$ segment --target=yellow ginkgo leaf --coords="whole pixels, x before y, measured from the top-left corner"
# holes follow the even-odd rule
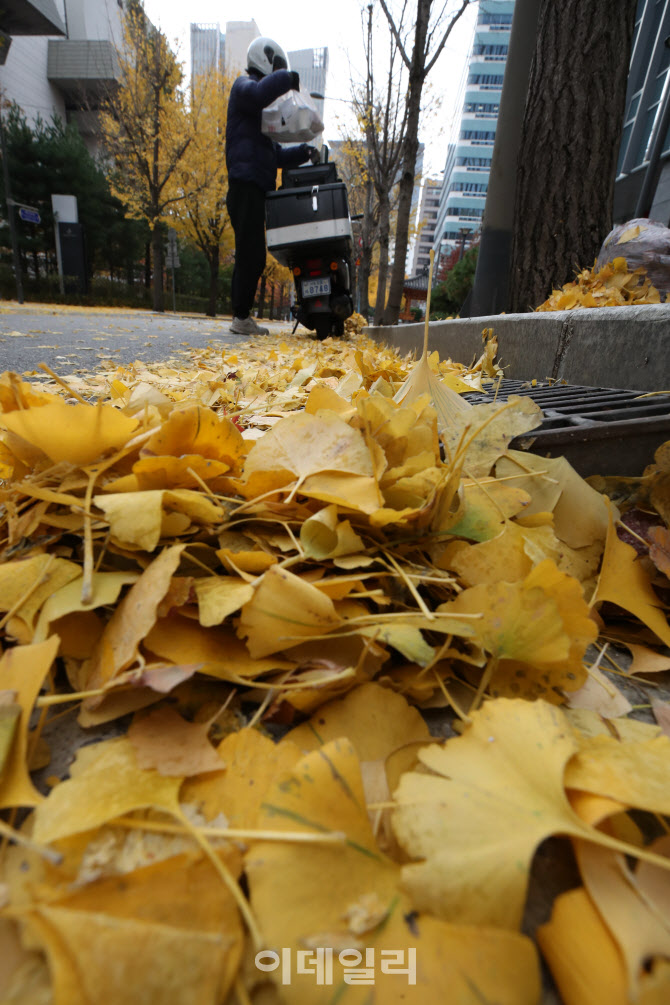
[[[576,841],[576,855],[584,886],[617,944],[626,964],[627,979],[630,999],[636,1001],[639,990],[639,978],[647,962],[657,956],[670,958],[670,918],[664,918],[646,899],[637,888],[634,875],[628,868],[624,858],[618,853]],[[657,873],[665,877],[658,868]]]
[[[183,552],[183,545],[174,545],[166,549],[151,562],[115,609],[96,648],[85,668],[86,685],[88,689],[100,688],[135,662],[140,644],[155,624],[158,614],[158,605],[168,591],[172,577],[177,569]],[[96,708],[100,703],[100,698],[88,698],[84,708]]]
[[[664,735],[636,740],[616,740],[609,732],[605,735],[587,736],[578,736],[578,749],[566,768],[565,781],[566,787],[607,796],[629,806],[664,814],[670,814],[670,796],[667,781],[670,776],[670,738]]]
[[[361,538],[356,534],[348,520],[338,521],[336,506],[326,506],[308,519],[302,524],[300,532],[300,542],[307,556],[318,561],[354,553],[363,550],[365,546]]]
[[[614,519],[610,516],[610,522],[599,580],[593,604],[609,601],[628,611],[650,628],[665,645],[670,645],[670,627],[661,607],[660,602],[650,583],[649,578],[634,548],[622,540],[618,536]]]
[[[417,907],[445,918],[458,918],[464,922],[517,927],[521,922],[531,861],[537,845],[550,834],[568,834],[610,847],[621,847],[620,843],[584,823],[573,810],[565,794],[563,779],[566,764],[577,750],[577,742],[562,712],[545,702],[501,699],[488,702],[473,715],[462,736],[420,749],[419,760],[431,773],[405,773],[395,794],[397,806],[392,819],[398,841],[408,854],[423,861],[403,867],[403,882]]]
[[[508,519],[522,512],[531,500],[525,491],[507,484],[494,482],[484,485],[473,484],[465,481],[462,488],[462,503],[452,523],[441,527],[454,536],[463,537],[470,540],[482,542],[498,536],[504,528]]]
[[[59,640],[56,635],[39,644],[20,646],[8,649],[0,660],[0,691],[11,693],[20,709],[20,715],[0,778],[0,809],[11,807],[34,806],[43,799],[31,781],[27,765],[28,733],[33,705],[58,652]]]
[[[62,587],[80,576],[81,570],[77,564],[66,559],[46,554],[41,554],[25,559],[0,563],[0,610],[7,611],[12,610],[15,617],[19,617],[25,625],[28,632],[32,634],[32,627],[35,616],[47,599]]]
[[[179,796],[184,804],[194,804],[207,820],[213,820],[222,813],[231,828],[257,828],[259,814],[268,789],[279,779],[290,772],[303,754],[298,746],[289,739],[275,743],[256,729],[247,727],[230,734],[222,740],[217,749],[222,764],[227,765],[224,773],[185,780]]]
[[[294,493],[308,476],[324,472],[369,476],[374,474],[371,455],[360,432],[352,428],[334,413],[326,412],[319,416],[306,413],[288,416],[266,433],[261,440],[254,444],[244,464],[244,477],[247,482],[256,481],[261,494],[264,490],[264,473],[278,473],[285,479],[284,484],[295,483]]]
[[[41,609],[35,628],[33,642],[43,642],[48,635],[50,623],[75,612],[87,612],[101,606],[112,605],[116,602],[123,587],[136,582],[139,577],[138,573],[130,572],[95,572],[91,578],[91,599],[83,603],[82,596],[83,576],[80,576],[51,594]]]
[[[155,770],[146,770],[139,767],[131,740],[124,738],[105,741],[80,749],[71,770],[71,777],[53,788],[48,797],[35,809],[33,834],[37,842],[44,843],[50,842],[96,828],[109,821],[138,809],[153,807],[179,816],[178,794],[182,779],[178,777],[164,777]]]
[[[470,477],[479,478],[487,476],[495,463],[506,451],[509,444],[513,438],[538,426],[542,420],[542,412],[539,406],[528,397],[510,396],[506,404],[491,403],[474,406],[443,431],[442,435],[447,451],[448,458],[461,458],[464,472]]]
[[[623,957],[597,909],[582,887],[563,893],[555,900],[550,921],[537,929],[536,937],[553,975],[565,1005],[630,1005]]]
[[[138,420],[124,415],[117,409],[108,405],[70,405],[59,400],[40,406],[3,414],[0,418],[0,425],[43,451],[55,463],[65,461],[78,466],[91,464],[112,449],[117,449],[125,444],[137,428]]]
[[[242,609],[238,631],[239,636],[246,638],[251,657],[258,658],[286,649],[303,639],[328,633],[342,624],[332,601],[314,586],[287,570],[272,565],[265,573],[257,586],[253,597]]]
[[[332,979],[319,987],[312,974],[302,975],[293,970],[290,989],[290,1005],[328,1005],[336,994],[342,1005],[364,1005],[371,989],[345,982],[341,952],[357,948],[364,960],[366,948],[372,952],[376,996],[387,1005],[442,1005],[446,1000],[473,1005],[489,1000],[506,1005],[534,1005],[540,992],[537,965],[531,941],[514,933],[447,923],[412,911],[411,903],[399,887],[399,869],[377,849],[368,820],[358,760],[348,742],[336,739],[304,757],[285,778],[278,780],[266,795],[258,824],[277,830],[297,830],[317,836],[332,832],[342,832],[342,843],[304,842],[297,856],[287,843],[254,842],[245,859],[252,906],[268,946],[288,948],[294,961],[298,952],[322,947],[332,960]],[[415,984],[385,964],[391,953],[407,967],[410,949],[416,950]],[[281,989],[281,969],[266,975]]]
[[[254,590],[252,586],[239,577],[229,576],[212,576],[196,580],[194,588],[198,602],[200,624],[205,627],[221,624],[227,616],[238,610],[253,597]]]
[[[214,626],[206,628],[190,618],[173,615],[158,620],[144,638],[144,648],[163,660],[179,665],[196,664],[200,672],[225,681],[235,681],[241,678],[253,678],[275,670],[291,669],[295,665],[293,661],[278,657],[255,658],[251,656],[244,642],[237,637],[231,626]]]
[[[286,737],[304,751],[314,750],[339,737],[345,737],[352,743],[360,761],[374,761],[384,759],[401,745],[420,740],[430,741],[430,732],[418,711],[410,706],[402,696],[371,681],[354,689],[343,698],[326,703],[305,723],[292,730]]]

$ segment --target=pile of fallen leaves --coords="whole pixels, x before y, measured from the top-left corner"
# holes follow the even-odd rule
[[[548,299],[535,310],[538,311],[557,311],[584,308],[606,307],[648,304],[657,304],[661,302],[660,294],[647,277],[646,270],[642,267],[630,270],[624,257],[618,257],[599,269],[584,269],[579,273],[574,281],[566,284],[559,290],[554,290]]]
[[[670,993],[669,813],[670,740],[658,726],[629,717],[633,707],[603,671],[608,655],[588,658],[609,609],[608,632],[635,655],[627,680],[670,666],[658,649],[670,636],[661,601],[669,589],[670,447],[662,448],[643,479],[599,485],[613,501],[583,480],[563,458],[550,460],[509,448],[510,441],[540,424],[541,410],[528,398],[464,408],[442,432],[428,395],[396,402],[412,364],[356,335],[340,343],[262,340],[244,351],[196,354],[191,365],[134,366],[37,386],[8,373],[0,377],[2,510],[0,709],[0,1001],[83,1005],[94,1002],[251,1003],[449,1002],[530,1005],[541,1000],[539,946],[568,1005],[666,1002]],[[570,839],[580,876],[533,937],[520,932],[534,851],[551,834]],[[65,773],[53,770],[46,736],[54,747],[74,716],[91,735]],[[454,392],[480,387],[487,353],[471,371],[430,357],[431,379]],[[446,740],[433,740],[420,710],[446,709],[457,727]]]

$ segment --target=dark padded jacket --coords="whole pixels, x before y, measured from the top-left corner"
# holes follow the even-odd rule
[[[309,148],[307,144],[288,147],[282,147],[261,132],[261,116],[262,110],[291,89],[291,74],[286,70],[278,70],[264,77],[254,71],[236,79],[231,89],[228,105],[226,133],[226,160],[229,179],[254,182],[264,191],[273,191],[276,187],[277,168],[296,166],[309,160]]]

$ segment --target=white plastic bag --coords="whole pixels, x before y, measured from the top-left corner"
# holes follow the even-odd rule
[[[295,143],[310,142],[323,131],[324,125],[312,100],[307,92],[291,90],[277,99],[262,111],[261,132],[279,143]]]

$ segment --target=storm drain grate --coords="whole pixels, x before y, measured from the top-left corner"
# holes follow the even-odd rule
[[[549,457],[565,456],[579,473],[585,476],[594,474],[632,476],[641,474],[645,466],[652,462],[655,450],[666,440],[670,439],[670,392],[648,396],[639,391],[542,382],[532,382],[504,379],[492,384],[486,394],[476,393],[464,395],[473,404],[507,400],[510,395],[528,396],[543,409],[544,419],[540,428],[514,440],[511,445],[517,449],[530,449],[534,453]]]

